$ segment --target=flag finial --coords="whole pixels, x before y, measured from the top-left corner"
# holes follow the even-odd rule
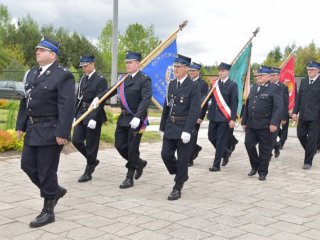
[[[253,34],[255,38],[258,33],[259,33],[260,29],[258,26],[255,31],[254,30]]]
[[[188,20],[186,20],[181,24],[179,26],[180,31],[182,31],[183,28],[188,24]]]

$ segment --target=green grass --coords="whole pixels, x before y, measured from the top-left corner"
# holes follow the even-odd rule
[[[105,123],[107,124],[103,124],[101,132],[100,140],[104,141],[108,143],[114,143],[115,137],[115,135],[116,123]],[[155,142],[160,141],[160,136],[159,132],[153,132],[145,131],[142,136],[142,142]]]

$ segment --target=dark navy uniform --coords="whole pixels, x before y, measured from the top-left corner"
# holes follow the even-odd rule
[[[283,119],[281,119],[286,121],[286,123],[280,126],[279,133],[278,132],[280,148],[281,150],[287,139],[288,134],[289,120],[289,108],[288,110],[289,104],[289,92],[288,87],[284,84],[281,83],[279,84],[284,86],[283,90],[284,96],[284,112]],[[296,92],[296,89],[295,90]],[[288,112],[285,112],[286,111]]]
[[[316,152],[317,140],[319,132],[320,126],[320,76],[318,76],[315,81],[311,84],[309,84],[309,78],[302,79],[296,100],[294,109],[293,114],[299,114],[299,120],[297,128],[297,134],[300,142],[302,146],[305,150],[305,154],[304,163],[312,166],[313,159]]]
[[[101,103],[98,108],[94,110],[81,122],[74,128],[72,140],[73,144],[82,155],[86,158],[87,162],[86,171],[90,179],[93,168],[99,163],[96,159],[99,147],[100,136],[101,132],[102,123],[107,120],[106,115],[104,109],[104,103]],[[76,114],[75,119],[81,117],[88,109],[92,101],[95,97],[103,92],[107,89],[107,83],[106,79],[95,71],[88,79],[88,75],[84,75],[81,79],[80,84],[77,91],[76,110]],[[94,129],[88,127],[89,120],[93,120],[97,123]]]
[[[21,167],[26,173],[34,184],[40,189],[41,197],[48,199],[55,199],[59,193],[60,190],[57,179],[57,172],[60,154],[63,146],[57,144],[56,137],[66,139],[70,139],[71,126],[73,120],[75,96],[75,86],[73,74],[63,68],[55,61],[45,72],[38,77],[39,71],[38,67],[32,68],[27,75],[25,85],[26,97],[21,100],[17,119],[16,130],[26,132],[21,161]]]
[[[170,82],[168,88],[167,97],[164,104],[162,116],[160,124],[160,131],[164,131],[163,144],[161,154],[164,163],[170,174],[176,174],[174,181],[181,186],[188,178],[188,162],[191,156],[193,150],[192,145],[196,133],[195,126],[200,113],[201,97],[200,87],[198,83],[193,81],[190,77],[186,77],[180,87],[178,87],[177,79]],[[191,139],[188,143],[184,144],[181,139],[182,131],[191,134]],[[175,154],[176,150],[177,152],[178,159],[176,159]],[[181,191],[182,186],[179,190]]]
[[[289,120],[288,106],[289,102],[289,98],[288,87],[278,81],[274,84],[276,84],[280,90],[280,93],[282,98],[283,112],[281,116],[280,122],[278,126],[277,131],[273,133],[274,143],[273,148],[275,152],[275,157],[278,157],[280,153],[281,143],[277,141],[277,137],[279,136],[280,129],[282,128],[281,121],[286,121],[287,124]]]
[[[147,115],[147,110],[149,106],[151,101],[152,93],[151,81],[150,77],[144,74],[139,70],[133,78],[129,75],[127,77],[124,82],[124,86],[125,96],[130,109],[134,114],[134,116],[126,110],[121,101],[121,113],[118,119],[117,123],[117,127],[115,133],[115,146],[118,151],[123,158],[127,160],[126,168],[131,169],[136,169],[140,167],[143,162],[140,158],[140,154],[139,147],[142,135],[139,132],[141,126]],[[140,126],[136,129],[132,129],[130,126],[130,122],[135,116],[141,120]],[[115,91],[110,97],[111,97],[117,94]],[[99,95],[100,99],[104,94],[104,93]]]
[[[246,126],[245,131],[245,145],[250,161],[251,166],[254,173],[258,171],[259,175],[264,177],[263,181],[268,173],[268,167],[273,145],[273,135],[270,131],[270,125],[278,126],[283,112],[283,100],[278,86],[269,81],[262,86],[261,85],[258,93],[258,85],[256,84],[252,86],[248,97],[246,103],[244,110],[241,124]],[[259,146],[259,156],[256,147],[257,143]]]
[[[208,137],[210,141],[216,150],[212,168],[209,170],[213,169],[219,171],[220,169],[221,160],[227,153],[227,144],[229,140],[230,135],[230,131],[229,122],[219,107],[217,102],[214,96],[212,96],[211,99],[212,102],[209,108],[207,116],[210,122],[208,132]],[[231,120],[236,121],[236,117],[238,104],[238,91],[237,84],[229,78],[223,85],[220,79],[218,82],[221,94],[226,103],[231,111]]]
[[[193,165],[193,160],[195,160],[202,148],[201,146],[197,144],[198,134],[201,124],[196,123],[195,130],[196,130],[195,135],[193,139],[193,151],[190,158],[189,163],[191,165]],[[208,83],[199,77],[197,80],[193,80],[196,82],[200,85],[201,97],[202,101],[205,98],[208,92]],[[205,104],[205,105],[201,110],[200,114],[198,118],[199,119],[203,120],[206,114],[208,104]]]

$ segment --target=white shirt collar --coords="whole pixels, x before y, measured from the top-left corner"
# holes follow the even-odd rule
[[[40,66],[42,69],[39,75],[42,75],[46,70],[47,72],[47,69],[54,63],[50,63],[50,64],[44,66]]]
[[[185,75],[185,77],[183,77],[183,78],[179,80],[180,79],[176,79],[178,80],[176,81],[181,83],[181,86],[184,81],[188,76],[189,75]]]
[[[140,70],[138,70],[138,71],[132,74],[130,74],[132,77],[133,79],[134,77]]]
[[[95,68],[94,71],[93,71],[89,74],[88,75],[88,79],[96,72]]]
[[[230,78],[229,77],[228,75],[225,79],[220,79],[220,80],[223,84],[227,82],[226,81]]]
[[[309,82],[310,80],[314,81],[318,78],[319,74],[314,78],[313,79],[309,78]]]
[[[192,80],[195,81],[199,79],[199,76],[195,78]]]

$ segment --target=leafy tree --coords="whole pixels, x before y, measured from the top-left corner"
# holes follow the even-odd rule
[[[154,36],[155,30],[154,32],[154,27],[155,26],[151,25],[150,26],[145,28],[141,24],[135,23],[136,24],[131,24],[128,26],[124,35],[120,37],[120,41],[119,48],[120,52],[125,52],[128,50],[139,52],[142,54],[142,58],[146,57],[149,53],[159,45],[161,41],[157,38]],[[119,55],[119,60],[123,62],[124,62],[124,59],[120,59]]]
[[[99,37],[98,38],[98,48],[101,52],[102,56],[103,67],[103,71],[106,73],[111,73],[112,51],[112,38],[113,28],[112,21],[110,20],[108,20]],[[118,65],[119,67],[119,62]]]
[[[277,67],[281,65],[283,56],[282,55],[281,50],[279,46],[276,46],[267,56],[266,60],[263,62],[263,66],[264,65],[272,67]]]
[[[295,71],[295,75],[298,76],[306,76],[307,74],[306,65],[307,67],[308,62],[312,60],[317,61],[319,61],[320,57],[320,52],[319,47],[318,49],[313,41],[312,43],[311,43],[307,46],[303,48],[304,47],[299,47],[296,52]]]

